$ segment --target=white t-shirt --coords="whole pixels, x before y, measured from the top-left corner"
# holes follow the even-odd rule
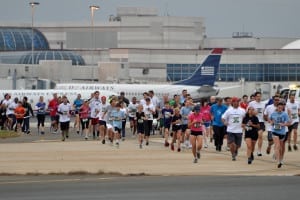
[[[274,111],[275,113],[276,107],[275,108],[274,104],[270,104],[272,105],[268,105],[265,109],[264,111],[264,115],[267,115],[268,117],[269,119],[271,115]],[[266,124],[266,130],[268,131],[272,131],[272,127],[268,122],[264,123]]]
[[[249,107],[253,107],[257,113],[256,117],[257,116],[259,120],[259,122],[264,122],[263,115],[265,107],[265,104],[263,102],[251,101],[248,106],[247,109],[247,111]]]
[[[90,103],[89,106],[91,110],[91,118],[97,118],[98,113],[101,111],[101,104],[102,104],[100,100],[101,99],[97,99],[93,98]]]
[[[286,105],[286,110],[287,108],[290,112],[291,122],[293,124],[300,121],[299,120],[298,112],[300,108],[299,106],[299,102],[295,101],[294,103],[291,103],[289,100]]]
[[[136,116],[137,108],[139,104],[136,103],[134,104],[131,102],[128,107],[129,118],[130,117],[135,118]]]
[[[222,114],[222,119],[223,119],[228,123],[227,128],[227,132],[235,133],[239,133],[241,134],[243,133],[242,124],[243,119],[246,113],[244,109],[240,108],[241,107],[236,108],[230,107],[232,108],[227,109],[223,115]]]
[[[64,104],[65,103],[61,103],[58,107],[58,112],[60,113],[59,116],[60,114],[59,118],[59,122],[66,122],[70,121],[70,116],[69,114],[72,108],[70,103]]]
[[[19,105],[13,101],[11,102],[7,105],[6,114],[7,115],[14,114],[14,112],[15,108]]]
[[[143,111],[145,115],[148,120],[153,120],[153,115],[151,111],[153,111],[154,113],[155,109],[155,108],[153,104],[146,105],[146,103],[143,107]]]

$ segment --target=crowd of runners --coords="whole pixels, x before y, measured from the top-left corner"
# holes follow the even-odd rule
[[[186,89],[179,95],[174,95],[172,99],[165,95],[161,100],[152,91],[148,91],[143,94],[144,98],[140,99],[134,97],[129,101],[122,92],[117,96],[106,97],[101,95],[99,91],[95,91],[89,99],[82,99],[80,93],[74,101],[65,96],[58,97],[57,93],[53,95],[53,99],[46,103],[42,96],[36,105],[31,105],[27,101],[27,97],[23,97],[22,101],[15,97],[6,94],[0,105],[1,118],[0,122],[1,129],[7,129],[30,134],[30,117],[36,115],[38,131],[41,135],[45,135],[45,117],[49,113],[51,120],[51,133],[61,132],[61,141],[65,141],[69,136],[70,123],[73,118],[76,133],[82,135],[85,140],[94,139],[100,140],[102,144],[109,143],[119,148],[121,142],[127,137],[138,137],[138,147],[142,149],[144,145],[149,145],[149,136],[159,133],[164,139],[164,146],[174,151],[180,152],[182,148],[191,149],[193,156],[193,162],[197,163],[201,156],[200,150],[214,143],[215,151],[229,150],[232,156],[232,161],[236,160],[244,137],[247,150],[247,163],[251,164],[256,156],[260,156],[271,153],[272,146],[274,146],[273,159],[277,160],[277,167],[280,168],[283,164],[286,143],[288,143],[288,151],[298,150],[297,141],[297,130],[299,121],[300,107],[293,94],[287,99],[283,99],[277,94],[267,103],[261,102],[261,93],[257,92],[249,98],[245,94],[241,99],[237,97],[228,97],[222,98],[213,96],[195,103]],[[265,152],[263,148],[263,134],[266,133],[268,143]],[[130,133],[126,133],[126,124],[129,120]],[[257,153],[254,152],[257,144]]]

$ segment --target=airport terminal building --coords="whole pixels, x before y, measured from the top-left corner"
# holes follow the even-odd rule
[[[243,92],[248,94],[254,89],[267,86],[273,89],[285,86],[300,80],[300,43],[297,38],[256,38],[252,33],[234,32],[231,38],[211,38],[205,34],[205,26],[204,19],[200,17],[189,17],[159,16],[157,9],[151,8],[119,7],[115,16],[109,16],[106,22],[94,22],[93,26],[88,22],[54,23],[46,23],[40,24],[37,20],[34,30],[33,38],[34,44],[34,52],[31,47],[32,38],[31,25],[4,22],[0,27],[0,65],[1,77],[0,81],[7,89],[16,88],[42,88],[47,87],[42,80],[47,80],[55,82],[171,82],[187,78],[205,58],[213,48],[224,48],[223,54],[217,76],[217,84],[244,84]]]

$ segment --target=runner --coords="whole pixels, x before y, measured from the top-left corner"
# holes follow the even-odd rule
[[[207,99],[203,99],[201,102],[201,108],[200,112],[203,114],[204,126],[204,137],[203,135],[204,141],[204,148],[208,148],[208,143],[209,137],[212,137],[211,130],[211,122],[210,107]]]
[[[280,99],[279,95],[275,95],[273,98],[273,104],[267,106],[264,111],[264,120],[266,121],[266,125],[268,133],[268,146],[265,153],[270,154],[271,150],[271,147],[274,143],[272,133],[272,127],[268,122],[271,115],[275,111],[280,100]]]
[[[42,96],[40,96],[39,101],[35,106],[35,110],[37,111],[37,119],[38,123],[37,121],[38,133],[40,133],[42,135],[44,135],[45,131],[44,125],[46,112],[46,103],[44,101],[44,97]],[[41,130],[40,128],[41,125]]]
[[[173,138],[174,138],[171,145],[175,145],[174,144],[177,140],[177,151],[180,152],[181,150],[182,134],[181,128],[182,122],[182,117],[180,113],[180,109],[179,108],[175,108],[174,111],[174,116],[172,118],[172,130],[174,135]]]
[[[194,158],[194,163],[197,163],[201,156],[200,153],[201,148],[202,150],[202,146],[203,128],[203,117],[201,113],[200,112],[200,105],[196,105],[194,108],[194,112],[189,115],[188,127],[191,129],[190,141],[192,145],[192,151]]]
[[[133,97],[131,102],[130,103],[128,107],[128,111],[130,126],[132,136],[134,137],[137,131],[137,119],[136,114],[138,105],[136,97]]]
[[[255,110],[254,108],[250,106],[243,120],[242,126],[245,131],[245,140],[247,147],[247,152],[248,164],[251,164],[254,159],[254,157],[253,153],[255,148],[256,142],[258,138],[259,120],[255,115]]]
[[[50,112],[51,124],[51,128],[54,134],[57,133],[58,128],[59,116],[57,113],[57,109],[58,109],[59,102],[58,98],[57,93],[54,93],[53,95],[53,99],[51,100],[50,101],[48,105],[48,109]]]
[[[90,127],[90,132],[94,133],[93,134],[93,139],[95,140],[96,138],[99,139],[99,132],[98,123],[99,125],[98,113],[100,112],[101,108],[101,102],[99,96],[100,96],[100,92],[99,91],[95,91],[94,93],[94,97],[90,100],[90,104],[89,104],[91,112],[90,115],[91,119],[89,129]]]
[[[25,114],[26,111],[25,110],[21,101],[18,101],[18,104],[14,111],[16,117],[17,123],[16,133],[17,132],[21,132],[21,128]]]
[[[116,140],[116,146],[119,147],[119,142],[121,138],[122,124],[122,120],[125,116],[125,114],[122,110],[121,112],[121,104],[119,103],[116,104],[116,109],[115,109],[112,111],[110,116],[112,120],[112,126],[113,124]]]
[[[254,114],[258,117],[260,126],[259,125],[258,135],[258,139],[257,144],[258,142],[258,147],[257,156],[262,156],[262,152],[263,138],[263,132],[265,131],[265,127],[263,113],[264,113],[265,105],[262,101],[261,103],[261,92],[256,92],[254,95],[255,100],[250,102],[248,106],[248,107],[252,107],[255,109],[255,113]]]
[[[71,106],[69,102],[68,104],[68,100],[66,96],[62,96],[62,103],[58,106],[57,113],[59,114],[59,118],[60,126],[62,137],[62,141],[65,141],[66,138],[69,138],[69,133],[70,119],[72,107]]]
[[[23,98],[23,107],[24,107],[26,112],[25,113],[22,129],[23,132],[27,134],[30,134],[30,113],[33,118],[34,116],[33,110],[31,106],[32,105],[28,102],[28,98],[26,96],[24,97]]]
[[[122,124],[121,135],[122,141],[125,141],[126,133],[126,121],[128,114],[128,110],[126,105],[125,102],[120,102],[121,109],[120,110],[124,113],[124,117],[122,119]]]
[[[289,118],[289,117],[287,113],[283,111],[284,107],[284,103],[280,102],[279,102],[275,111],[275,112],[272,113],[270,117],[269,122],[272,126],[272,133],[275,146],[274,145],[275,156],[278,162],[277,168],[281,168],[283,164],[284,151],[284,147],[285,143],[284,142],[286,134],[286,131],[285,126],[286,126],[290,125]]]
[[[168,143],[169,136],[171,125],[173,113],[173,109],[170,107],[169,102],[166,102],[164,108],[162,109],[162,113],[164,125],[163,124],[164,130],[164,134],[165,142],[164,146],[167,147],[169,146],[169,141]]]
[[[9,130],[13,130],[13,128],[16,122],[16,117],[14,111],[15,109],[18,105],[18,101],[19,101],[17,97],[15,98],[14,99],[14,100],[9,103],[6,110],[7,120],[7,125],[9,129]]]
[[[225,112],[227,110],[227,106],[226,106],[223,104],[222,103],[223,99],[222,98],[218,98],[216,99],[217,103],[212,105],[210,110],[212,118],[212,122],[214,135],[214,141],[216,149],[216,151],[221,151],[222,149],[223,141],[225,133],[225,127],[222,121],[222,116]]]
[[[236,158],[238,154],[238,150],[241,146],[243,130],[242,129],[242,123],[243,119],[245,116],[245,110],[239,107],[239,98],[233,96],[232,101],[232,107],[225,111],[225,112],[222,116],[222,120],[225,126],[227,126],[228,141],[228,145],[229,145],[232,157],[232,161],[236,161]]]
[[[294,150],[298,150],[297,143],[297,133],[299,121],[300,109],[299,102],[296,102],[295,99],[295,94],[290,94],[289,96],[289,100],[286,105],[287,110],[291,117],[291,124],[288,128],[288,139],[287,137],[288,145],[288,151],[292,151],[291,140],[292,136],[293,138],[293,146]]]
[[[107,119],[106,115],[108,110],[108,106],[109,106],[106,102],[106,98],[107,97],[103,96],[101,98],[101,109],[99,113],[99,118],[98,116],[99,123],[100,139],[102,140],[102,144],[105,144],[105,139],[107,131]]]
[[[144,132],[144,121],[145,115],[143,111],[143,105],[139,104],[137,108],[138,109],[136,113],[137,121],[137,132],[139,136],[138,138],[139,144],[140,149],[142,149],[143,141],[145,135]]]
[[[180,112],[180,113],[182,117],[182,127],[181,125],[183,136],[182,141],[184,142],[184,146],[187,148],[191,148],[192,147],[189,140],[190,136],[190,129],[188,127],[188,117],[192,111],[193,110],[193,106],[191,101],[188,98],[186,101],[185,99],[184,105],[181,107]]]
[[[82,129],[83,133],[85,136],[85,140],[88,140],[89,136],[89,126],[90,122],[89,121],[89,117],[90,109],[88,100],[84,100],[84,102],[81,106],[78,111],[79,116]]]
[[[150,98],[148,97],[145,99],[146,103],[147,104],[143,105],[143,112],[145,113],[144,126],[145,133],[146,145],[149,145],[149,139],[152,128],[153,118],[153,113],[155,113],[155,108],[151,102]]]
[[[74,128],[76,128],[76,131],[78,135],[80,131],[80,123],[81,125],[79,114],[79,110],[81,106],[82,106],[84,101],[83,100],[82,98],[81,100],[81,94],[77,94],[77,98],[74,100],[73,104],[73,108],[75,111],[75,119]]]

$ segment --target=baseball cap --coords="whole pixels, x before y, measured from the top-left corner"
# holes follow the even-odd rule
[[[241,100],[237,97],[232,97],[232,102],[237,102]]]
[[[194,108],[194,111],[200,111],[200,105],[196,105]]]

